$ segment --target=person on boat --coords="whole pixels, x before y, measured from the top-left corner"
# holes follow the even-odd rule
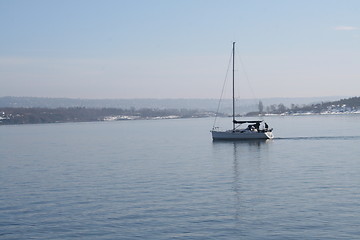
[[[264,127],[266,128],[264,128],[267,132],[268,128],[268,125],[265,121],[264,123]]]
[[[259,132],[260,124],[258,121],[257,123],[256,123],[253,125],[255,129]]]

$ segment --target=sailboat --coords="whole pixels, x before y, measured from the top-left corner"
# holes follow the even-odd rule
[[[214,126],[211,131],[213,140],[253,140],[270,139],[274,138],[273,131],[272,133],[273,128],[269,128],[268,124],[261,120],[257,120],[251,121],[246,120],[240,121],[235,118],[236,115],[235,110],[235,67],[235,42],[233,42],[232,51],[232,120],[233,128],[229,130],[220,130]],[[248,127],[242,127],[245,123]]]

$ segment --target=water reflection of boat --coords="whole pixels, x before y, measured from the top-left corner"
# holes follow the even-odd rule
[[[271,139],[274,137],[272,131],[273,129],[268,127],[268,124],[263,121],[239,121],[235,119],[236,114],[235,113],[235,86],[234,75],[235,69],[234,71],[235,59],[235,42],[233,42],[232,55],[232,101],[232,111],[233,109],[232,116],[233,129],[223,131],[214,126],[211,131],[213,140],[243,140],[266,139]],[[239,128],[244,124],[248,124],[246,128]]]
[[[264,168],[266,156],[268,153],[268,146],[274,142],[270,140],[251,140],[247,141],[235,141],[231,144],[233,149],[233,181],[232,185],[234,201],[234,219],[240,224],[244,217],[248,213],[248,209],[252,209],[251,212],[257,206],[257,202],[261,197],[261,193],[257,194],[247,194],[250,192],[257,193],[260,188],[261,190],[261,184],[264,180],[262,177],[266,168]],[[213,143],[219,142],[217,140]]]

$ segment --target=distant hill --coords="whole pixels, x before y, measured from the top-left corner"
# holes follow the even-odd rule
[[[211,99],[126,99],[102,100],[39,98],[30,98],[4,97],[0,99],[0,125],[14,124],[43,123],[74,122],[106,121],[117,120],[154,119],[193,118],[214,116],[218,105],[218,101]],[[287,115],[304,114],[335,114],[360,113],[360,97],[353,97],[339,100],[305,104],[291,104],[289,108],[283,103],[285,99],[281,99],[282,103],[267,105],[264,109],[265,103],[254,100],[252,105],[240,105],[240,109],[250,109],[250,111],[243,113],[237,110],[237,113],[250,115],[259,115],[259,108],[262,114],[283,114]],[[219,112],[227,115],[231,110],[232,100],[224,100],[222,103],[222,108]]]
[[[194,118],[214,116],[214,114],[210,112],[202,112],[195,110],[186,110],[166,109],[162,110],[158,109],[151,109],[145,108],[137,110],[131,109],[109,108],[87,108],[83,107],[65,108],[0,108],[0,125],[25,124],[55,123],[76,122],[110,121],[146,119],[165,119],[188,118]]]
[[[102,108],[121,108],[125,109],[134,108],[138,109],[141,108],[156,108],[165,109],[172,108],[179,109],[183,108],[190,109],[201,109],[216,108],[218,100],[214,99],[85,99],[63,98],[50,98],[28,97],[0,97],[0,107],[21,107],[30,108],[34,107],[47,108],[57,108],[62,107],[66,108],[71,107]]]
[[[137,109],[144,108],[171,109],[193,109],[211,111],[216,111],[218,106],[219,100],[217,99],[85,99],[63,98],[50,98],[28,97],[14,97],[9,96],[5,97],[0,97],[0,107],[23,108],[66,108],[75,107],[98,108],[117,108],[128,109],[133,108]],[[343,98],[341,97],[319,97],[315,98],[273,98],[261,99],[265,107],[275,104],[282,104],[289,107],[293,104],[300,105],[318,103],[326,101],[333,101]],[[237,107],[237,112],[242,114],[247,112],[256,111],[258,107],[259,100],[253,99],[241,99],[236,101]],[[227,113],[231,113],[232,103],[231,99],[224,99],[221,103],[220,112]]]
[[[360,113],[360,97],[350,97],[352,98],[347,98],[334,101],[323,101],[316,103],[300,105],[296,104],[292,104],[288,107],[281,103],[279,104],[274,104],[267,106],[265,110],[262,111],[262,114],[266,113],[267,114],[291,114],[289,115],[298,114],[343,114],[356,113]],[[247,113],[248,116],[259,115],[259,110]]]
[[[350,98],[344,99],[340,99],[340,100],[327,103],[326,106],[337,105],[346,105],[348,107],[358,107],[356,108],[360,107],[360,97],[352,97]]]

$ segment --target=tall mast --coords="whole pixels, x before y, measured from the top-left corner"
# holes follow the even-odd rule
[[[235,71],[234,67],[235,63],[235,42],[233,42],[232,57],[233,66],[232,69],[232,83],[233,87],[232,91],[233,103],[233,130],[235,130]]]

